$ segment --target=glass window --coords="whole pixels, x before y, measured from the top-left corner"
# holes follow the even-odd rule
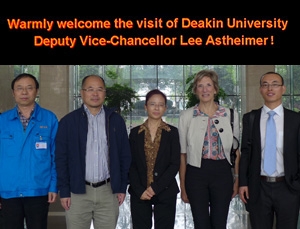
[[[34,75],[39,81],[39,72],[40,68],[39,70],[40,65],[14,65],[14,75],[15,77],[20,74],[23,73],[28,73]]]
[[[287,108],[291,109],[298,112],[300,111],[300,99],[299,101],[300,93],[300,65],[275,65],[275,71],[281,74],[284,80],[284,83],[286,87],[286,91],[284,95],[283,96],[283,105]]]
[[[110,87],[116,84],[126,85],[133,89],[138,97],[138,99],[133,99],[133,107],[132,111],[124,116],[126,120],[126,124],[129,129],[134,126],[141,124],[145,120],[146,116],[144,108],[145,97],[148,91],[157,88],[163,91],[167,95],[168,103],[167,101],[168,108],[164,119],[176,126],[178,125],[178,118],[180,111],[186,108],[187,97],[186,96],[186,91],[188,87],[186,84],[186,78],[204,68],[213,69],[219,74],[219,84],[228,96],[223,100],[219,101],[221,105],[236,108],[240,113],[240,102],[241,104],[240,88],[241,76],[239,75],[238,66],[234,65],[77,65],[73,68],[75,69],[74,80],[74,109],[79,107],[82,103],[80,95],[81,82],[84,76],[91,74],[100,74],[105,80],[106,86]]]

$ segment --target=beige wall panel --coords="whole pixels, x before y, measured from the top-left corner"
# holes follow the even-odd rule
[[[70,99],[69,90],[69,65],[40,65],[40,93],[39,91],[40,98],[40,104],[41,106],[51,110],[57,115],[58,119],[62,118],[66,114],[69,112],[69,103]]]
[[[0,65],[0,90],[1,94],[0,103],[0,110],[1,114],[4,110],[11,109],[15,104],[12,94],[11,85],[11,83],[14,77],[14,68],[13,70],[14,65]]]
[[[259,83],[261,75],[269,71],[274,71],[275,69],[275,65],[246,65],[246,112],[248,112],[252,110],[252,109],[256,109],[262,106],[263,104],[263,100],[261,95],[259,91]]]

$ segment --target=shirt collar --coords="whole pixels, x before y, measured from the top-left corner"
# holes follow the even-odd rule
[[[214,115],[212,116],[215,117],[224,117],[228,115],[226,112],[225,107],[221,106],[217,103],[215,104],[219,107],[218,108]],[[200,111],[198,105],[200,104],[196,104],[193,109],[193,115],[194,117],[199,116],[207,116],[202,112]]]
[[[21,111],[18,106],[17,104],[16,106],[18,113],[19,116],[23,116],[22,112]],[[34,103],[34,105],[31,111],[29,118],[33,115],[36,105]]]
[[[148,131],[148,118],[144,123],[140,125],[140,127],[138,131],[138,135],[139,134],[144,131],[146,131],[146,128]],[[161,122],[158,128],[160,128],[168,132],[171,131],[171,130],[168,124],[162,120],[161,121]]]
[[[283,114],[283,105],[281,104],[274,109],[273,110],[277,115],[282,116]],[[266,114],[272,109],[269,108],[265,105],[263,105],[263,107],[262,111]]]
[[[86,105],[84,104],[83,104],[85,112],[91,115],[92,115],[90,111]],[[95,116],[101,114],[103,111],[103,105],[102,105],[99,111]]]

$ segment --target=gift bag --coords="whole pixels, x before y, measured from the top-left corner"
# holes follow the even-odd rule
[[[251,228],[250,223],[249,214],[246,210],[245,205],[240,198],[239,195],[236,195],[231,201],[230,203],[228,216],[227,221],[227,229],[249,229]]]

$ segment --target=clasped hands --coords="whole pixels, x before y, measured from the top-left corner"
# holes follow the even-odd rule
[[[150,200],[155,194],[155,193],[150,185],[143,193],[140,198],[142,200]]]

